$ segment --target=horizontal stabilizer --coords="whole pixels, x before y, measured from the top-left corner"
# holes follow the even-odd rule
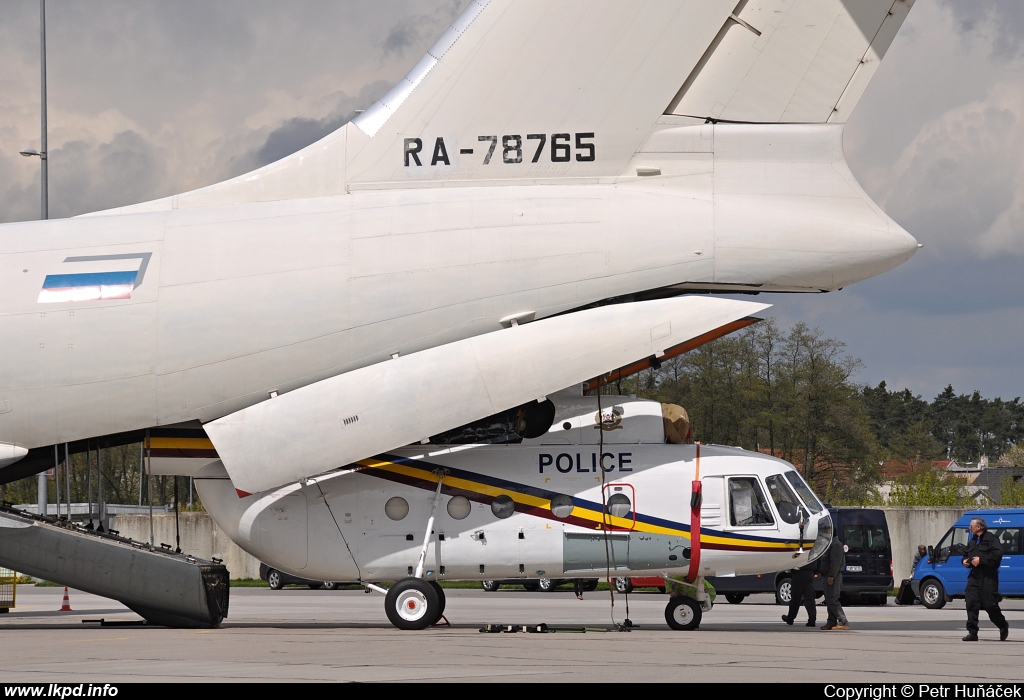
[[[670,105],[666,113],[727,121],[769,123],[845,123],[909,12],[915,0],[742,0],[728,17]]]
[[[237,489],[255,493],[335,469],[541,397],[650,356],[658,356],[671,347],[769,307],[764,304],[711,297],[680,297],[602,307],[521,325],[418,352],[327,379],[271,399],[206,424],[205,428]]]

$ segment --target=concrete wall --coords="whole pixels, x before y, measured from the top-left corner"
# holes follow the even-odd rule
[[[891,538],[893,555],[893,573],[896,587],[903,579],[911,577],[911,567],[918,544],[935,545],[958,518],[970,509],[962,507],[884,507]]]
[[[918,544],[935,545],[957,519],[969,509],[958,507],[887,507],[882,509],[886,514],[892,542],[894,579],[897,586],[901,580],[910,576],[910,568]],[[180,513],[181,548],[185,552],[206,560],[215,557],[224,561],[233,579],[259,578],[259,560],[243,551],[226,536],[206,513]],[[111,518],[111,527],[127,537],[144,542],[150,541],[149,515],[118,515]],[[175,548],[175,517],[173,513],[160,513],[153,516],[154,544],[168,543]]]
[[[183,512],[179,514],[180,528],[180,545],[183,552],[208,561],[215,557],[223,561],[232,579],[259,579],[259,560],[241,549],[223,533],[206,512]],[[117,530],[121,536],[148,543],[150,539],[150,519],[148,515],[118,515],[111,518],[111,529]],[[153,540],[155,545],[169,544],[172,550],[176,547],[175,513],[160,513],[153,516]]]

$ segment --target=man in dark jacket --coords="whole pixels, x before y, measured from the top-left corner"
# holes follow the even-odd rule
[[[979,628],[979,610],[984,609],[993,623],[1000,631],[1000,640],[1006,640],[1008,636],[1009,626],[999,607],[998,580],[998,572],[1002,557],[1001,547],[997,537],[988,532],[986,522],[980,518],[973,518],[970,525],[972,536],[967,545],[962,564],[970,570],[965,591],[967,614],[967,626],[968,633],[962,641],[977,641]]]
[[[815,576],[816,562],[813,562],[791,572],[791,597],[788,614],[782,616],[782,620],[788,625],[793,625],[795,619],[801,605],[807,610],[808,618],[806,626],[811,627],[816,626],[816,611],[815,594],[813,582]]]
[[[849,630],[850,628],[847,618],[839,601],[842,584],[842,573],[845,568],[845,546],[839,541],[837,537],[833,537],[828,549],[818,562],[820,574],[825,577],[825,597],[828,619],[822,630]]]

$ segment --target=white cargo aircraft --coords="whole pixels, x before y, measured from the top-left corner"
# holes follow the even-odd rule
[[[401,83],[345,127],[290,157],[233,180],[165,199],[61,220],[0,226],[0,479],[8,481],[49,467],[54,445],[101,437],[108,444],[138,440],[153,428],[203,428],[219,460],[202,468],[204,503],[242,546],[280,568],[318,579],[402,580],[387,595],[388,616],[399,626],[424,627],[439,616],[436,579],[579,574],[603,563],[618,574],[653,570],[692,581],[684,606],[668,606],[669,623],[685,627],[708,605],[701,577],[781,568],[805,561],[810,540],[830,537],[830,524],[791,467],[754,454],[707,447],[699,476],[694,446],[663,445],[655,431],[607,454],[590,434],[615,435],[593,397],[549,403],[546,397],[617,368],[642,366],[733,329],[766,306],[705,293],[826,292],[881,273],[910,258],[918,244],[868,198],[848,169],[842,150],[842,128],[911,7],[911,0],[474,0]],[[510,410],[531,418],[523,442],[499,447],[403,447]],[[692,481],[704,482],[705,500],[686,525]],[[725,495],[733,478],[752,489],[733,505]],[[803,496],[786,499],[797,515],[772,500],[786,485]],[[625,560],[606,543],[626,541]],[[628,507],[610,502],[618,494],[631,495]]]

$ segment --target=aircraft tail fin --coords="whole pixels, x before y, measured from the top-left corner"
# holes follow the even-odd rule
[[[352,122],[366,144],[350,153],[348,176],[352,184],[421,180],[489,180],[616,176],[666,115],[702,121],[821,124],[845,122],[913,4],[913,0],[662,0],[610,1],[475,0],[401,83]]]
[[[589,182],[621,177],[653,132],[661,128],[714,121],[761,123],[841,124],[845,122],[913,4],[911,0],[504,0],[471,0],[461,15],[397,86],[340,130],[286,158],[239,178],[164,200],[120,209],[120,213],[338,195],[358,190],[463,184]]]

